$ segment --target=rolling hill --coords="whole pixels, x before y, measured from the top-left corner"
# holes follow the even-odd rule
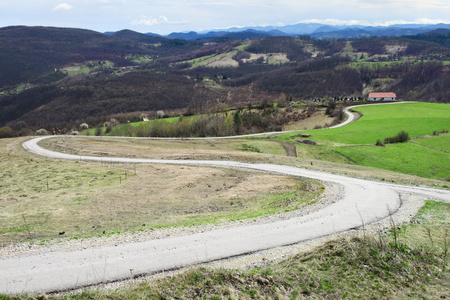
[[[31,128],[62,126],[71,128],[76,123],[91,120],[101,123],[115,115],[126,114],[136,119],[141,113],[160,110],[184,112],[188,110],[200,112],[226,104],[237,107],[251,103],[258,104],[264,101],[277,102],[282,94],[293,101],[322,101],[327,98],[337,99],[362,98],[372,91],[395,91],[400,99],[439,102],[448,102],[450,89],[450,32],[446,29],[438,29],[419,35],[409,35],[398,37],[367,37],[347,40],[339,39],[315,39],[310,36],[270,36],[262,31],[248,30],[224,34],[215,34],[202,40],[187,40],[173,34],[170,38],[139,33],[128,30],[107,34],[81,29],[19,26],[0,28],[0,126],[23,127],[23,121]],[[316,27],[315,31],[332,33],[334,28]],[[193,36],[199,37],[198,33],[188,33]]]

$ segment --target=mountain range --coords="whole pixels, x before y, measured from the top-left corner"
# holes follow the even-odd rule
[[[426,33],[438,29],[450,29],[450,24],[443,23],[430,25],[428,24],[396,24],[388,26],[373,26],[351,25],[329,25],[318,23],[299,23],[294,25],[276,26],[234,27],[226,29],[205,30],[197,32],[193,31],[185,32],[176,32],[163,36],[153,33],[146,33],[146,35],[157,37],[164,37],[172,39],[197,40],[206,40],[221,37],[248,39],[259,38],[267,36],[289,36],[308,35],[316,39],[343,38],[352,38],[376,36],[395,36],[414,35]],[[114,34],[114,32],[107,32],[107,34]]]

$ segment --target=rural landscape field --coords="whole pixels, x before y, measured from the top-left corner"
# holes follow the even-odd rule
[[[265,218],[269,215],[303,209],[320,198],[325,186],[316,181],[235,170],[186,166],[181,168],[158,164],[113,164],[105,162],[107,157],[142,157],[156,159],[221,159],[289,165],[342,173],[352,176],[409,184],[435,186],[448,188],[448,160],[448,133],[440,133],[450,126],[446,104],[401,103],[384,105],[373,105],[354,108],[364,115],[358,121],[341,128],[300,132],[320,144],[312,145],[297,143],[299,133],[292,133],[229,139],[187,139],[173,140],[58,137],[46,141],[41,145],[48,149],[82,156],[93,155],[106,158],[104,163],[92,163],[81,161],[69,162],[37,157],[27,153],[20,147],[24,139],[2,139],[3,147],[7,150],[2,159],[3,181],[2,187],[7,197],[3,203],[2,245],[8,249],[24,250],[13,245],[26,241],[35,247],[55,244],[59,239],[63,241],[138,234],[142,232],[158,230],[153,234],[170,234],[170,228],[193,228],[207,224],[214,226],[257,218]],[[298,255],[283,261],[275,257],[273,262],[265,262],[247,270],[197,268],[163,279],[148,279],[123,286],[111,293],[103,290],[84,291],[80,294],[67,294],[72,298],[99,298],[108,297],[133,298],[140,294],[146,297],[180,297],[184,298],[209,297],[219,293],[226,297],[233,295],[239,298],[267,295],[274,297],[285,295],[319,296],[348,293],[359,295],[369,288],[377,290],[378,295],[391,295],[413,297],[445,295],[448,279],[445,266],[448,262],[447,250],[449,209],[448,204],[429,201],[409,224],[402,224],[399,232],[374,233],[381,228],[368,230],[373,233],[367,236],[360,233],[331,241],[310,253]],[[407,129],[398,126],[399,119],[408,118],[415,121],[408,124],[412,139],[406,143],[375,146],[374,140],[394,135],[398,130]],[[362,267],[347,255],[367,257],[371,279],[364,283],[355,281]],[[389,164],[382,165],[375,157],[384,155],[376,151],[385,151],[398,153]],[[425,280],[423,272],[431,272],[429,263],[442,265],[423,283],[421,290],[416,290],[414,284]],[[413,151],[421,158],[405,162],[410,157],[398,146],[419,147]],[[281,143],[293,143],[297,156],[287,156],[285,149]],[[410,279],[398,280],[405,270],[402,264],[407,265]],[[376,127],[376,135],[368,137],[367,126]],[[363,158],[368,155],[373,156],[372,165],[366,166]],[[341,282],[336,276],[345,269],[346,282]],[[383,126],[363,124],[375,120]],[[431,123],[429,128],[419,128],[422,123]],[[285,282],[288,278],[297,278],[300,269],[301,278]],[[397,266],[392,272],[386,266]],[[428,174],[419,167],[423,163]],[[338,132],[341,139],[336,139],[334,132]],[[443,156],[433,155],[441,151]],[[394,110],[398,119],[391,115]],[[353,149],[346,152],[341,149]]]
[[[450,212],[450,28],[435,26],[360,28],[322,27],[314,33],[280,34],[281,31],[246,30],[231,32],[144,34],[128,30],[104,33],[74,28],[14,26],[0,28],[0,274],[0,299],[410,299],[450,298],[449,248]],[[369,101],[369,93],[396,92],[395,101]]]

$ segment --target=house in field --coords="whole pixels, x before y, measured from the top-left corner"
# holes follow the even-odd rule
[[[369,93],[368,101],[395,101],[397,97],[395,93],[391,92],[372,92],[374,93]]]

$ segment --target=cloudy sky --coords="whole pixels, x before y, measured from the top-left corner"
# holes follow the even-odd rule
[[[128,29],[144,33],[151,32],[162,34],[184,31],[202,31],[200,30],[263,25],[289,25],[304,22],[318,22],[330,24],[339,24],[388,25],[394,23],[450,23],[450,0],[269,0],[125,0],[0,0],[0,27],[15,25],[69,27],[90,29],[101,32]]]

